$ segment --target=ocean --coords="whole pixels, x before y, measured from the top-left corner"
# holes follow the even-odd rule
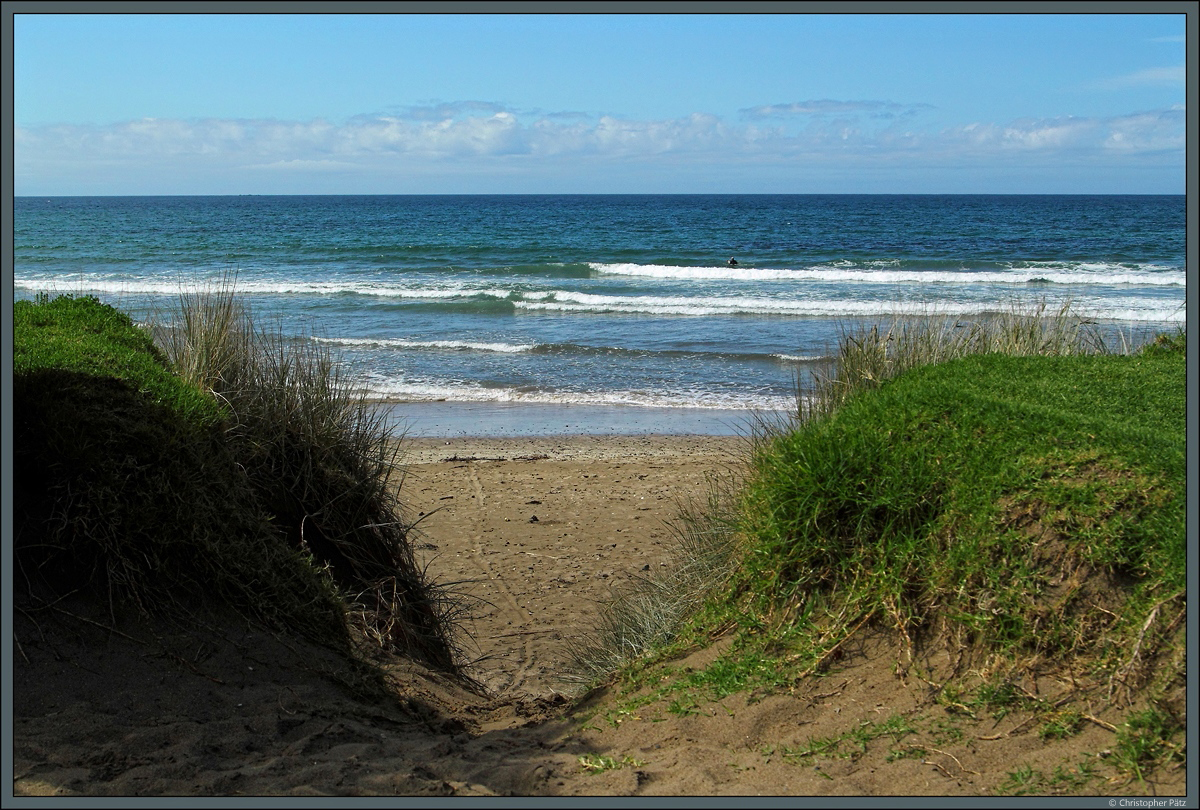
[[[759,416],[792,409],[808,371],[829,358],[845,329],[927,314],[968,319],[1045,302],[1052,310],[1069,301],[1073,311],[1118,338],[1136,341],[1185,324],[1185,197],[1175,196],[839,195],[487,195],[465,196],[18,197],[14,201],[14,296],[19,300],[42,292],[96,295],[145,323],[170,310],[181,291],[205,287],[230,273],[256,315],[298,340],[322,341],[335,351],[409,436],[518,435],[537,433],[737,433]]]

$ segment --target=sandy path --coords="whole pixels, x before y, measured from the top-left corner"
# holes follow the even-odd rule
[[[466,627],[475,638],[476,675],[493,693],[506,695],[523,692],[540,697],[563,690],[564,642],[592,620],[597,605],[628,579],[665,564],[671,534],[665,524],[675,516],[678,499],[703,493],[707,476],[723,472],[738,462],[741,439],[704,437],[690,438],[639,437],[635,438],[502,440],[412,441],[406,444],[407,478],[402,487],[424,537],[417,541],[432,574],[440,581],[464,583],[461,591],[478,600],[474,621]]]

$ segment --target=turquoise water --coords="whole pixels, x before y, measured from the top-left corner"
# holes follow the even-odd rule
[[[400,403],[460,403],[438,420],[436,405],[411,406],[421,417],[413,435],[533,431],[538,406],[595,406],[592,430],[609,433],[625,413],[637,433],[688,423],[688,432],[721,433],[736,414],[792,407],[798,379],[832,352],[844,327],[928,312],[971,318],[1044,299],[1054,306],[1069,300],[1078,314],[1129,337],[1183,324],[1186,295],[1184,196],[985,196],[730,195],[538,196],[377,196],[16,198],[15,203],[15,291],[18,299],[49,291],[95,294],[145,320],[169,308],[177,295],[233,271],[248,302],[297,338],[321,340],[336,348],[377,397]]]

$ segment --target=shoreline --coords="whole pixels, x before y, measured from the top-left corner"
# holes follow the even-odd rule
[[[404,466],[472,462],[522,462],[561,461],[584,462],[609,461],[679,463],[690,459],[719,457],[734,460],[744,458],[751,441],[749,435],[655,434],[604,435],[590,434],[491,437],[456,436],[448,438],[403,436],[395,440],[399,446],[399,461]]]

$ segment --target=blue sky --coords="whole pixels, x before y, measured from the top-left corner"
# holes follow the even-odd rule
[[[1183,14],[1102,14],[988,15],[870,14],[108,15],[16,14],[14,20],[15,193],[22,194],[580,193],[1185,193],[1185,18]]]

